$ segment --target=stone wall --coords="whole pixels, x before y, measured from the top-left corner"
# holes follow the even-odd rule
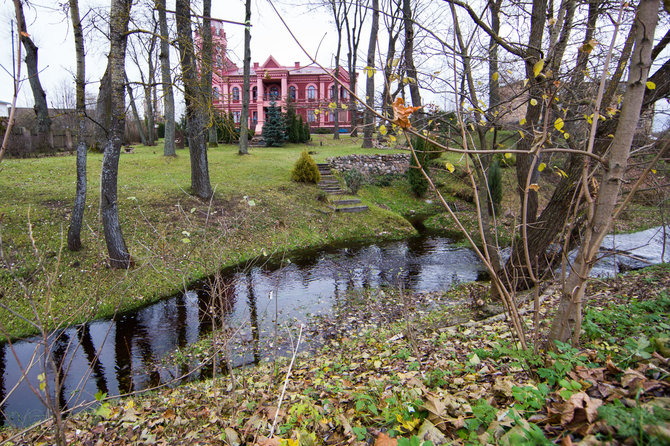
[[[343,172],[355,169],[362,173],[365,177],[369,177],[388,174],[403,174],[409,169],[409,154],[385,154],[383,155],[352,155],[340,157],[328,158],[327,161],[333,169]]]

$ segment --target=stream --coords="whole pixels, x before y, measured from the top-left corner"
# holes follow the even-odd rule
[[[212,375],[211,365],[192,369],[193,364],[180,366],[169,365],[163,360],[167,355],[198,340],[212,330],[211,308],[220,310],[214,320],[217,324],[224,323],[244,347],[230,356],[231,366],[256,363],[273,352],[285,353],[291,343],[278,341],[277,331],[288,332],[288,327],[311,322],[315,316],[331,314],[333,306],[353,289],[399,286],[414,292],[445,291],[456,283],[478,280],[483,269],[475,254],[469,249],[458,247],[453,240],[441,235],[424,234],[407,240],[300,251],[286,254],[281,259],[262,257],[251,263],[224,270],[216,283],[216,293],[211,293],[208,282],[197,283],[185,293],[180,293],[133,312],[118,315],[115,319],[100,320],[58,331],[52,334],[49,345],[54,362],[60,365],[57,374],[64,387],[57,396],[62,407],[70,408],[92,400],[98,392],[117,395],[150,388],[163,383],[178,384],[178,377],[190,372],[189,380]],[[0,401],[4,401],[1,407],[0,424],[25,426],[45,418],[48,411],[30,388],[39,389],[44,349],[38,338],[29,338],[10,344],[0,344]],[[662,262],[670,260],[670,253],[665,253],[663,240],[670,240],[660,227],[638,233],[608,238],[603,244],[609,255],[593,269],[595,274],[601,276]],[[47,367],[46,382],[54,383],[54,367]],[[613,246],[627,252],[614,254]]]

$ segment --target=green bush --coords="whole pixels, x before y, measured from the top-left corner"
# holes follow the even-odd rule
[[[291,179],[296,182],[317,183],[321,180],[321,176],[317,166],[313,158],[308,154],[306,150],[303,150],[300,157],[295,164],[291,174]]]
[[[158,124],[157,133],[158,138],[164,138],[165,136],[165,124],[166,123],[162,122]]]
[[[287,139],[286,124],[284,117],[280,110],[273,101],[268,109],[268,116],[267,120],[263,126],[262,133],[263,138],[267,147],[271,147],[275,146],[278,147],[283,146]]]
[[[490,165],[487,179],[490,196],[491,204],[489,207],[489,215],[499,215],[500,211],[500,204],[502,200],[503,193],[502,176],[501,170],[497,160],[493,160]]]
[[[362,184],[364,180],[364,178],[360,171],[356,169],[353,169],[346,172],[344,176],[345,182],[350,192],[354,195],[356,195]]]
[[[413,193],[418,197],[424,196],[427,191],[429,186],[428,182],[423,175],[418,167],[415,157],[411,155],[410,160],[410,167],[407,172],[407,176],[410,187]],[[441,153],[438,148],[431,143],[426,143],[426,140],[422,138],[414,138],[412,143],[418,159],[426,172],[428,172],[428,165],[429,161],[440,157]]]

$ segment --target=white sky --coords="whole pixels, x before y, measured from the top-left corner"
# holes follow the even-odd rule
[[[57,0],[31,0],[32,8],[24,7],[28,31],[39,50],[40,79],[47,94],[47,101],[51,104],[65,81],[74,86],[73,76],[75,65],[74,43],[69,20],[59,6]],[[267,2],[256,0],[252,4],[252,62],[263,62],[272,54],[282,65],[291,65],[298,61],[305,65],[310,61],[291,37]],[[319,62],[327,66],[332,65],[336,34],[327,8],[311,9],[307,7],[292,7],[280,6],[280,11],[307,50],[315,54],[321,43],[317,57]],[[12,53],[10,23],[15,16],[12,1],[3,0],[0,4],[0,58],[0,100],[10,102],[13,94],[12,69]],[[87,95],[96,95],[98,88],[97,82],[104,72],[108,45],[96,31],[88,31],[99,35],[95,38],[89,34],[86,39],[87,50],[86,67],[88,84]],[[214,0],[212,8],[212,17],[244,22],[244,1],[224,1]],[[229,57],[240,66],[243,49],[244,26],[224,24],[229,43]],[[109,1],[99,0],[80,0],[80,12],[83,17],[92,5],[100,13],[109,9]],[[18,98],[18,106],[31,106],[33,101],[30,86],[23,81]],[[130,80],[140,80],[136,70],[127,59],[127,69]],[[174,10],[174,0],[168,0],[168,9]],[[25,79],[26,69],[24,63],[21,69],[21,76]],[[171,64],[176,65],[176,53],[171,55]],[[201,2],[193,0],[193,4],[199,8]],[[342,62],[346,54],[345,48],[342,53]],[[369,36],[369,31],[365,31],[363,36]]]

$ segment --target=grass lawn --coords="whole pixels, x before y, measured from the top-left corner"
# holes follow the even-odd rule
[[[281,148],[256,148],[247,156],[238,156],[236,146],[224,145],[209,150],[209,169],[215,196],[211,201],[198,200],[190,195],[190,168],[188,152],[180,149],[175,158],[162,157],[162,145],[152,147],[134,146],[134,153],[122,154],[119,169],[118,191],[120,219],[125,240],[137,266],[127,272],[107,268],[105,242],[98,214],[99,182],[102,154],[89,153],[87,205],[82,236],[83,250],[75,253],[67,251],[65,243],[75,187],[75,157],[71,156],[19,160],[7,158],[0,167],[0,233],[3,259],[11,268],[0,268],[1,301],[17,314],[0,309],[0,327],[9,338],[33,333],[36,329],[28,322],[50,315],[49,325],[70,324],[141,306],[182,289],[188,283],[213,273],[219,269],[264,254],[327,244],[336,241],[401,237],[415,231],[406,221],[392,212],[373,205],[365,214],[331,214],[325,203],[318,200],[319,190],[316,186],[290,182],[290,171],[305,145],[291,145]],[[317,135],[309,148],[317,162],[323,162],[327,157],[361,153],[378,153],[373,149],[360,149],[360,142],[345,137],[334,143],[330,135]]]

